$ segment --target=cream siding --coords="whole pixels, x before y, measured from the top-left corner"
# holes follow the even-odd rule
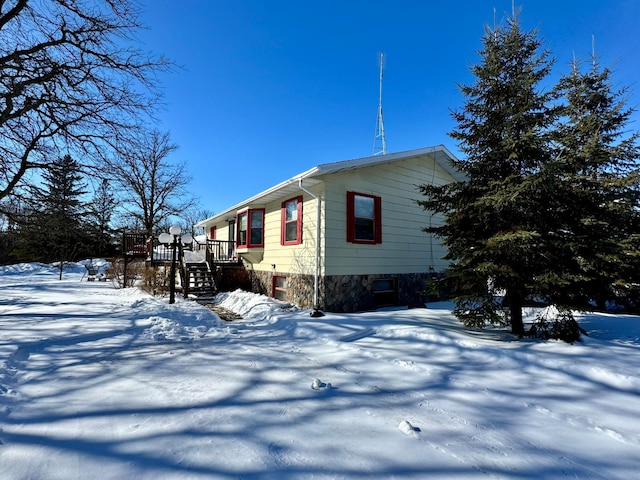
[[[452,176],[427,153],[402,160],[359,167],[313,176],[321,181],[308,189],[322,198],[320,270],[322,276],[426,273],[432,269],[440,273],[447,265],[442,259],[446,251],[439,242],[421,230],[431,223],[441,222],[441,218],[429,215],[416,202],[423,197],[417,189],[420,184],[444,184],[453,181]],[[240,254],[249,270],[282,274],[300,274],[313,275],[315,268],[316,215],[317,200],[301,190],[290,189],[287,195],[264,204],[244,204],[243,208],[265,208],[265,247]],[[374,245],[353,244],[346,241],[346,191],[352,191],[382,197],[382,243]],[[281,202],[299,195],[303,196],[302,231],[302,244],[281,246]],[[228,219],[235,217],[231,210],[225,219],[216,223],[218,240],[228,240]],[[206,224],[207,233],[212,224]]]
[[[336,173],[327,176],[326,219],[325,233],[327,245],[331,246],[326,252],[324,275],[345,275],[415,273],[425,273],[430,267],[440,272],[446,265],[441,259],[445,252],[441,245],[420,229],[429,224],[430,215],[415,202],[422,197],[416,186],[425,183],[443,184],[451,181],[451,176],[429,157],[425,156],[406,160]],[[350,244],[346,240],[346,191],[353,191],[382,197],[382,243],[375,245]]]
[[[213,224],[209,224],[206,226],[205,233],[206,237],[209,238],[211,226],[216,226],[216,240],[228,241],[228,237],[229,225],[227,221],[222,222],[218,222]]]
[[[257,271],[269,271],[280,274],[304,274],[313,275],[315,270],[316,221],[317,209],[317,200],[301,190],[299,194],[303,197],[302,220],[302,243],[298,245],[281,245],[281,203],[299,195],[293,195],[267,204],[265,208],[265,244],[263,253],[261,257],[253,255],[240,255],[250,263],[249,267]],[[314,193],[322,195],[322,191],[320,185],[309,189]],[[323,256],[321,251],[321,261]]]

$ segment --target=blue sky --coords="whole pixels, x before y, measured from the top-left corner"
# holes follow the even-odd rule
[[[417,0],[331,0],[320,2],[301,0],[142,0],[142,21],[148,28],[139,35],[146,49],[168,57],[182,67],[160,78],[167,103],[160,115],[160,130],[168,131],[179,148],[171,157],[174,162],[186,162],[193,179],[192,189],[203,207],[215,213],[318,164],[372,155],[378,103],[378,54],[385,52],[383,106],[388,153],[442,144],[457,154],[457,144],[446,134],[454,128],[449,111],[460,108],[463,100],[456,84],[473,82],[468,67],[476,60],[485,24],[493,24],[495,6],[498,21],[511,11],[511,0],[463,0],[448,2]],[[586,59],[590,56],[592,35],[603,65],[613,68],[616,85],[632,87],[630,105],[640,105],[640,87],[637,83],[640,66],[640,3],[636,0],[520,0],[521,20],[526,28],[537,27],[556,60],[555,75],[566,72],[573,55]],[[635,114],[633,128],[640,129],[640,115]]]

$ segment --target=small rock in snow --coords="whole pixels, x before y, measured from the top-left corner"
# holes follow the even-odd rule
[[[420,428],[416,427],[413,426],[409,421],[405,420],[403,420],[399,425],[398,427],[404,434],[412,436],[416,436],[418,432],[421,432]]]
[[[317,379],[314,379],[312,383],[311,388],[315,390],[319,390],[327,387],[327,384],[316,378]]]

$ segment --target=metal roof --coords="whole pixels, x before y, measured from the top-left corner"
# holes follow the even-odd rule
[[[204,226],[208,223],[234,219],[237,211],[252,205],[269,203],[269,202],[294,196],[300,192],[299,183],[302,179],[305,187],[312,186],[321,182],[317,177],[338,172],[400,161],[423,156],[430,156],[457,181],[464,180],[463,176],[451,163],[457,159],[443,144],[437,146],[429,147],[401,152],[367,157],[330,163],[321,164],[280,183],[264,191],[202,221],[198,222],[195,226]]]

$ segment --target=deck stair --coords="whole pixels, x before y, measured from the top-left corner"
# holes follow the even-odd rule
[[[211,297],[215,295],[216,289],[213,275],[207,263],[203,262],[201,263],[186,263],[185,266],[186,280],[183,284],[187,286],[187,294],[197,297]]]

